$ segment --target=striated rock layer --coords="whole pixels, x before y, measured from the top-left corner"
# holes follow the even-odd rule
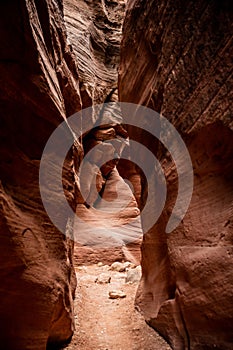
[[[115,175],[117,162],[103,166],[99,170],[99,154],[95,155],[93,160],[88,160],[88,152],[94,147],[100,147],[99,152],[103,149],[103,154],[109,153],[110,157],[116,153],[120,155],[122,146],[128,134],[121,126],[122,118],[119,111],[114,111],[107,107],[101,113],[97,104],[118,101],[118,93],[117,86],[120,55],[120,46],[125,8],[125,0],[119,1],[110,1],[68,0],[64,0],[64,10],[68,39],[75,55],[78,65],[81,99],[83,108],[93,106],[92,116],[93,122],[90,129],[94,127],[96,122],[101,121],[102,125],[90,131],[83,137],[84,153],[86,160],[86,174],[81,182],[82,191],[86,194],[86,202],[79,198],[76,213],[84,219],[84,223],[75,225],[75,259],[77,263],[93,263],[100,260],[107,263],[117,260],[128,259],[139,262],[140,258],[140,251],[141,223],[138,217],[138,223],[129,227],[124,226],[120,227],[117,221],[121,221],[120,216],[110,217],[103,213],[97,199],[98,193],[104,198],[109,191],[110,197],[108,205],[116,214],[119,204],[122,208],[127,204],[125,199],[114,206],[114,196],[120,195],[122,188],[114,192],[113,188],[123,180],[118,175],[118,179],[111,181],[111,170]],[[138,208],[135,202],[128,214],[128,221],[135,216],[134,211]],[[134,197],[128,185],[124,184],[124,189],[134,203]],[[123,168],[119,167],[120,175],[125,175]],[[116,139],[113,143],[110,139]]]
[[[81,91],[83,107],[89,106],[93,104],[111,101],[111,96],[113,92],[117,87],[118,70],[120,55],[120,45],[125,6],[125,0],[118,1],[112,0],[97,0],[93,1],[87,0],[64,0],[64,9],[66,25],[68,34],[68,38],[71,44],[78,63],[78,68],[80,79]]]
[[[76,281],[72,263],[73,244],[53,226],[44,210],[40,197],[39,186],[39,168],[41,155],[47,139],[56,126],[69,115],[80,109],[80,104],[78,76],[74,59],[66,41],[66,30],[64,24],[62,2],[58,0],[49,0],[35,1],[31,0],[19,1],[1,2],[0,9],[1,24],[0,33],[1,51],[0,55],[1,125],[0,150],[1,156],[0,171],[1,175],[0,242],[1,246],[0,267],[0,296],[1,300],[0,311],[0,338],[1,348],[23,350],[28,349],[45,350],[48,343],[61,343],[70,338],[74,330],[73,315],[73,298]],[[64,186],[71,205],[74,205],[74,181],[72,173],[72,159],[70,154],[65,163],[64,174]],[[47,183],[52,183],[54,179],[48,174]],[[81,154],[77,144],[76,153],[79,158]],[[50,189],[50,196],[53,197],[54,191]],[[66,223],[65,218],[63,224],[65,228]]]
[[[130,0],[128,4],[123,30],[119,87],[120,100],[145,105],[161,113],[173,124],[183,137],[192,159],[194,174],[194,186],[191,204],[185,217],[177,228],[170,234],[165,234],[165,228],[172,211],[176,198],[178,185],[176,168],[167,151],[157,142],[145,132],[128,128],[130,136],[144,144],[153,151],[162,164],[167,182],[167,198],[165,207],[158,221],[144,236],[142,248],[142,278],[136,300],[137,306],[144,315],[148,323],[160,332],[169,342],[175,350],[189,349],[193,350],[220,349],[232,349],[233,345],[233,298],[233,279],[232,275],[233,261],[233,157],[233,139],[232,94],[233,89],[232,66],[233,49],[232,12],[232,5],[230,1],[179,1]],[[141,198],[147,188],[143,187]]]
[[[139,263],[139,249],[142,238],[142,232],[140,215],[140,211],[132,190],[120,175],[117,169],[118,160],[121,155],[124,148],[128,148],[127,131],[118,123],[121,119],[117,108],[104,108],[102,115],[103,125],[92,129],[83,139],[84,151],[84,158],[80,167],[79,175],[80,193],[77,200],[76,215],[74,222],[74,239],[77,244],[77,254],[75,254],[76,261],[80,264],[83,255],[83,262],[94,262],[97,258],[103,262],[111,262],[124,259],[129,260],[135,263]],[[102,256],[99,254],[102,250]]]
[[[14,0],[10,2],[3,1],[0,6],[1,25],[0,30],[1,51],[0,55],[1,125],[0,151],[1,155],[1,178],[0,189],[1,203],[0,214],[1,218],[0,241],[2,252],[0,259],[1,302],[0,311],[0,342],[2,348],[22,350],[29,349],[43,350],[47,347],[66,341],[71,337],[74,329],[72,300],[76,283],[73,265],[73,243],[55,228],[45,211],[41,199],[39,185],[39,170],[43,149],[50,135],[58,125],[83,107],[106,101],[118,101],[117,76],[122,22],[124,11],[124,2],[107,1],[92,1],[26,0],[18,2]],[[59,173],[56,164],[60,142],[49,154],[52,160],[40,179],[46,187],[46,196],[56,209],[53,213],[64,231],[66,228],[70,238],[82,237],[90,242],[90,247],[83,252],[79,244],[74,256],[84,255],[82,261],[93,261],[105,255],[108,262],[118,259],[128,259],[132,257],[126,245],[138,255],[138,236],[142,234],[139,216],[137,225],[132,224],[130,232],[120,230],[116,235],[123,235],[121,242],[124,246],[115,246],[111,249],[103,247],[95,253],[93,245],[98,245],[92,235],[95,224],[85,237],[85,231],[79,236],[80,227],[73,233],[72,225],[67,220],[61,207],[62,196],[57,187]],[[108,215],[101,221],[98,217],[98,211],[91,217],[86,204],[81,197],[78,186],[78,170],[83,154],[82,146],[77,139],[64,162],[63,175],[64,192],[70,205],[79,215],[83,211],[87,218],[105,225],[104,231],[109,235],[112,225]],[[107,201],[118,194],[116,190],[118,186],[124,186],[122,191],[130,201],[122,217],[111,220],[126,222],[139,214],[136,201],[128,185],[123,182],[116,169],[116,162],[101,165],[101,171],[97,169],[99,185],[98,189]],[[120,126],[121,118],[114,120],[110,118],[110,127],[95,130],[86,136],[85,152],[91,149],[91,142],[98,143],[108,140],[109,136],[118,139],[105,145],[112,152],[120,152],[121,144],[127,137],[127,132]],[[96,187],[96,181],[87,176],[84,180],[87,192],[88,201],[92,205],[93,198],[92,189]],[[96,163],[89,162],[90,176],[96,172]],[[93,107],[93,124],[100,117]],[[122,207],[122,203],[117,203],[115,208]],[[63,4],[66,16],[64,20]],[[103,207],[103,200],[98,204]]]

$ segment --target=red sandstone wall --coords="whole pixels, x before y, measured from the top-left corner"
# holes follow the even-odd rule
[[[232,242],[233,236],[233,185],[232,181],[233,171],[232,150],[233,152],[232,81],[232,5],[230,1],[152,1],[133,0],[129,2],[123,29],[119,83],[120,100],[145,105],[161,113],[177,128],[185,141],[192,159],[194,172],[194,190],[190,206],[184,219],[173,233],[166,235],[165,228],[177,196],[177,175],[175,167],[161,145],[152,145],[143,133],[130,130],[132,136],[153,150],[162,165],[166,176],[168,193],[165,208],[157,223],[145,234],[142,249],[142,264],[143,276],[137,295],[136,303],[148,322],[162,334],[176,350],[187,349],[232,349],[233,344],[232,299],[233,281],[232,277],[233,257]]]

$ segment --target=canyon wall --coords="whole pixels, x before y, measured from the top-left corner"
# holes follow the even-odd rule
[[[22,350],[28,349],[43,350],[48,346],[67,341],[73,333],[73,299],[76,282],[73,266],[73,243],[54,227],[44,209],[39,192],[39,169],[42,152],[49,136],[58,125],[80,109],[94,104],[118,100],[118,88],[121,101],[145,105],[162,114],[174,125],[183,137],[192,158],[194,174],[194,190],[189,210],[179,227],[170,234],[165,234],[165,227],[174,205],[178,189],[177,173],[171,157],[163,146],[146,132],[129,127],[125,130],[120,119],[112,119],[111,111],[106,113],[110,125],[92,130],[83,139],[85,155],[95,145],[120,137],[126,144],[128,135],[152,150],[159,160],[166,175],[168,194],[164,210],[157,223],[145,234],[142,249],[142,264],[143,276],[137,295],[136,303],[148,323],[159,331],[175,349],[232,349],[232,334],[232,229],[233,169],[232,152],[233,148],[232,87],[232,6],[229,1],[178,1],[132,0],[128,2],[124,26],[118,87],[117,80],[121,34],[125,1],[24,0],[11,2],[3,0],[0,7],[1,135],[1,191],[1,220],[0,241],[2,249],[0,260],[1,301],[0,312],[0,340],[2,348]],[[96,173],[96,165],[94,159],[89,159],[90,169],[99,180],[99,191],[107,201],[117,196],[116,184],[123,186],[122,193],[130,196],[129,211],[121,217],[114,216],[115,221],[128,222],[146,202],[147,185],[145,179],[136,167],[126,162],[108,164]],[[83,155],[82,146],[77,139],[64,164],[63,175],[64,191],[71,207],[87,216],[95,224],[104,220],[108,224],[107,231],[111,231],[112,223],[108,216],[101,218],[97,212],[104,203],[99,201],[92,212],[77,190],[74,166],[78,167]],[[105,255],[109,260],[131,258],[130,250],[101,248],[98,253],[92,247],[82,251],[79,245],[75,253],[77,261],[96,261]],[[46,182],[51,200],[61,202],[53,185],[55,179],[48,171]],[[136,228],[132,226],[126,242],[136,242],[140,221]],[[132,181],[135,191],[135,198],[118,173]],[[109,153],[117,151],[119,142],[108,145]],[[58,212],[64,231],[68,219]],[[156,206],[156,195],[150,197],[152,207]],[[93,183],[91,178],[87,185],[90,196]],[[88,236],[90,246],[95,245],[95,238]],[[93,109],[94,124],[100,115]],[[80,234],[78,228],[71,235]]]
[[[39,1],[28,0],[24,1],[2,1],[0,7],[0,31],[1,51],[0,55],[1,125],[1,164],[1,205],[0,214],[1,218],[0,241],[1,246],[0,269],[0,296],[1,300],[0,313],[0,338],[1,348],[23,350],[27,349],[44,350],[47,344],[63,342],[70,338],[73,332],[73,298],[76,281],[72,262],[73,243],[57,230],[48,218],[41,201],[39,189],[39,168],[41,155],[48,138],[53,130],[68,116],[81,109],[78,74],[74,57],[67,43],[63,14],[62,2],[58,0],[45,0]],[[64,170],[65,191],[69,197],[71,206],[75,204],[74,189],[74,181],[72,169],[72,153],[67,158]],[[55,192],[51,185],[54,180],[48,172],[47,182],[52,199]],[[76,144],[76,153],[79,158],[82,151]],[[64,228],[66,222],[64,217]]]
[[[233,47],[232,14],[232,5],[230,1],[179,1],[130,0],[127,5],[127,10],[124,23],[119,78],[119,90],[120,100],[144,105],[160,113],[176,127],[186,144],[192,160],[194,176],[194,185],[192,199],[186,215],[178,227],[170,234],[165,233],[165,228],[174,206],[178,188],[177,171],[169,153],[162,145],[146,132],[128,127],[129,135],[153,151],[162,165],[167,184],[167,197],[164,209],[159,219],[149,231],[145,233],[142,248],[142,267],[143,275],[136,298],[136,304],[148,323],[162,334],[175,350],[233,349],[233,309],[232,305],[233,289],[232,269],[233,265],[233,181],[233,138],[232,93],[233,89],[232,68]],[[157,189],[154,185],[151,207],[156,206]],[[142,189],[141,198],[145,197],[146,183]]]
[[[80,80],[80,87],[82,98],[82,103],[84,108],[90,105],[112,101],[112,96],[117,89],[118,71],[120,56],[120,45],[125,8],[125,0],[117,1],[104,1],[98,0],[94,1],[86,0],[63,0],[65,19],[69,41],[72,45],[74,53],[78,63],[78,68]],[[113,100],[118,100],[116,95]]]
[[[125,1],[114,1],[64,0],[64,13],[68,36],[68,40],[72,46],[78,65],[81,99],[83,108],[94,106],[91,112],[93,123],[90,127],[90,131],[84,133],[83,141],[85,161],[87,173],[80,185],[87,194],[86,200],[79,198],[76,213],[80,218],[80,214],[84,223],[75,226],[76,240],[74,256],[77,264],[100,262],[110,263],[116,260],[126,259],[139,262],[140,258],[141,226],[140,217],[137,224],[126,228],[122,221],[122,214],[118,215],[119,207],[125,208],[125,191],[128,195],[131,202],[127,216],[129,221],[139,213],[134,197],[128,185],[123,182],[120,175],[125,175],[124,166],[116,160],[99,169],[97,165],[108,153],[110,158],[116,154],[120,157],[122,147],[127,145],[127,131],[121,126],[122,118],[120,110],[108,107],[99,107],[98,104],[118,101],[118,70],[120,58],[120,46],[125,8]],[[98,199],[96,191],[96,177],[98,184],[98,193],[102,193],[102,198],[106,200],[113,215],[107,214],[104,202]],[[93,157],[86,154],[94,147],[100,147]],[[83,119],[84,128],[87,123],[87,115]],[[120,191],[115,189],[118,185],[122,187]],[[120,193],[124,193],[121,199]],[[96,127],[96,123],[101,125]],[[119,194],[118,202],[116,199]]]
[[[106,1],[90,2],[92,1],[31,0],[13,1],[2,1],[0,6],[1,12],[0,36],[1,46],[0,60],[1,84],[1,133],[0,146],[1,160],[0,166],[1,172],[1,221],[0,240],[2,252],[0,260],[1,299],[0,314],[0,340],[2,348],[22,350],[29,349],[42,350],[67,341],[72,335],[74,330],[73,309],[73,299],[76,282],[73,264],[73,254],[78,262],[93,262],[104,257],[111,262],[125,257],[122,247],[114,245],[110,253],[109,248],[97,250],[91,248],[81,251],[82,244],[77,246],[74,253],[74,242],[66,237],[78,239],[80,230],[67,225],[67,219],[61,206],[63,195],[56,186],[59,181],[59,171],[56,175],[59,144],[54,145],[54,149],[48,155],[52,161],[40,180],[46,188],[46,195],[53,207],[58,208],[53,214],[61,226],[63,231],[68,230],[67,237],[60,232],[49,219],[42,202],[39,185],[39,170],[43,151],[49,137],[60,123],[65,122],[69,134],[68,117],[86,107],[94,104],[118,100],[117,81],[122,23],[124,14],[125,2]],[[78,202],[77,213],[84,211],[88,218],[90,213],[79,192],[77,171],[83,156],[83,145],[76,139],[64,162],[63,173],[63,187],[68,203],[75,212]],[[113,194],[116,183],[124,184],[124,190],[131,196],[131,215],[139,214],[136,202],[128,186],[123,183],[114,163],[102,168],[102,174],[98,173],[101,185],[99,191],[105,186],[104,197],[109,198]],[[127,133],[119,124],[122,119],[114,120],[110,118],[111,127],[88,134],[84,143],[85,152],[91,148],[91,143],[98,144],[107,140],[106,133],[111,136],[127,138]],[[93,109],[94,124],[100,115]],[[86,185],[89,191],[93,182],[87,178]],[[97,167],[90,162],[93,175]],[[95,212],[93,219],[102,224]],[[111,178],[107,181],[109,170],[113,170]],[[89,236],[90,246],[96,242]],[[109,144],[111,152],[116,149]],[[109,230],[112,222],[108,220]],[[71,133],[69,137],[76,137]]]

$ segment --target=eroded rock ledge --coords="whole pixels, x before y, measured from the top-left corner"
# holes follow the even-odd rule
[[[168,196],[164,210],[158,221],[150,231],[145,234],[142,249],[142,265],[143,277],[137,295],[136,304],[145,317],[148,323],[160,332],[176,350],[187,349],[231,349],[233,342],[232,296],[233,285],[232,270],[233,264],[232,227],[233,217],[233,188],[232,184],[233,168],[232,152],[233,144],[232,93],[233,89],[232,70],[232,37],[232,5],[230,1],[154,1],[131,0],[128,4],[123,30],[119,84],[120,100],[145,105],[161,113],[177,128],[185,141],[191,156],[194,170],[194,189],[191,204],[185,218],[176,230],[169,235],[165,234],[165,227],[174,205],[177,193],[177,175],[175,167],[166,151],[159,144],[149,143],[148,136],[141,132],[136,135],[129,128],[129,134],[152,150],[160,161],[167,179]]]

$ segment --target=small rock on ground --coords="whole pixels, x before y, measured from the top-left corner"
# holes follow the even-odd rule
[[[106,273],[104,273],[100,274],[95,280],[95,283],[100,284],[105,284],[110,283],[111,279],[111,276],[110,275]]]
[[[141,266],[137,266],[137,267],[133,269],[129,269],[127,272],[127,274],[125,280],[126,283],[138,283],[140,281],[141,277]]]
[[[130,262],[123,262],[125,263],[119,262],[115,262],[111,265],[110,270],[111,270],[119,272],[125,272],[126,270],[130,268],[134,268],[136,266]]]
[[[126,295],[123,291],[117,290],[113,291],[109,291],[109,297],[110,299],[114,299],[125,298],[126,296]]]

